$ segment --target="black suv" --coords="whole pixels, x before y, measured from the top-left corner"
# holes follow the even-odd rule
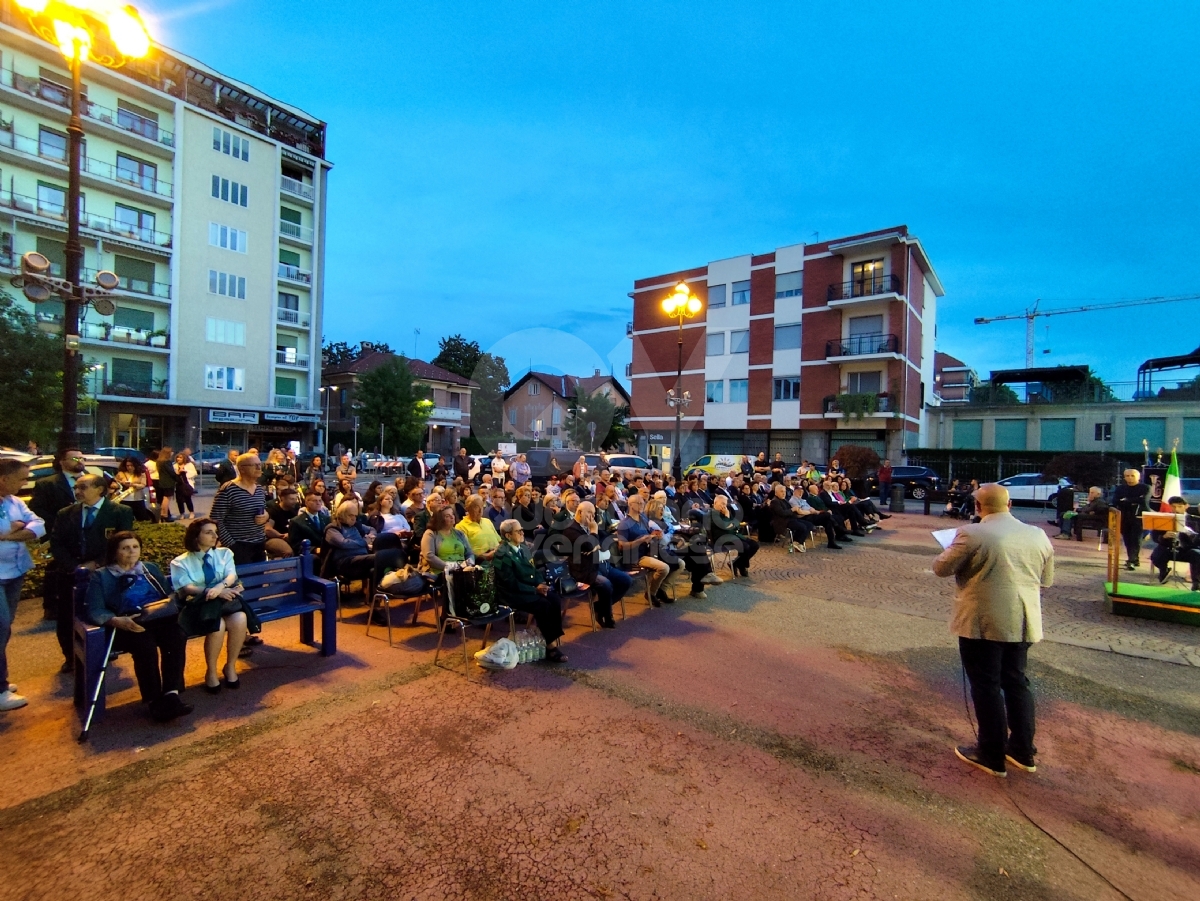
[[[940,486],[940,478],[934,470],[923,466],[893,466],[892,485],[903,485],[905,489],[905,496],[918,500],[923,500],[929,491],[937,491]],[[878,490],[879,486],[878,473],[873,471],[868,477],[868,494]]]

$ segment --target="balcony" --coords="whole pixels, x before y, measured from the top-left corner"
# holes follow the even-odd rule
[[[156,399],[168,399],[167,381],[163,380],[157,380],[152,384],[138,383],[134,384],[105,381],[99,391],[100,395]]]
[[[113,184],[136,188],[146,192],[168,198],[173,196],[173,184],[160,181],[153,177],[142,175],[90,157],[82,159],[82,173]],[[64,166],[68,165],[67,152],[64,147],[60,155],[54,147],[42,145],[36,138],[18,134],[11,130],[0,129],[0,147],[8,148],[25,157],[44,160]]]
[[[1155,386],[1148,390],[1134,381],[1122,382],[1104,382],[1096,380],[1084,383],[1052,384],[1047,382],[1010,386],[1006,384],[980,384],[971,386],[965,397],[956,403],[965,402],[973,406],[989,407],[1042,406],[1064,406],[1121,403],[1146,403],[1150,402],[1200,404],[1200,381],[1195,380]]]
[[[160,249],[169,249],[172,245],[172,235],[131,223],[85,212],[81,216],[81,227],[100,234],[133,241]],[[66,228],[66,205],[0,190],[0,206],[30,216],[52,221],[57,227]]]
[[[462,409],[449,407],[436,406],[430,411],[429,420],[432,422],[460,422],[463,417]]]
[[[309,399],[306,397],[299,397],[283,395],[273,395],[273,407],[278,409],[299,410],[309,410]]]
[[[169,283],[155,282],[150,282],[118,275],[119,286],[117,290],[168,300],[171,296],[171,287]],[[92,269],[81,269],[81,280],[85,283],[94,284],[96,274],[100,270]]]
[[[301,284],[307,286],[311,286],[312,280],[312,272],[289,264],[278,263],[278,277],[281,279]]]
[[[115,326],[109,323],[83,323],[81,338],[85,340],[166,350],[170,347],[169,335],[161,331],[152,331]]]
[[[848,394],[825,397],[823,404],[825,418],[839,418],[860,420],[864,418],[875,418],[892,415],[896,408],[893,398],[888,394]]]
[[[309,245],[313,244],[313,231],[312,227],[302,225],[280,218],[279,223],[280,234],[283,238]]]
[[[281,176],[281,190],[285,193],[312,202],[315,197],[315,191],[314,186],[286,176]]]
[[[310,315],[309,313],[282,307],[278,307],[276,315],[277,322],[296,327],[307,329],[310,325]]]
[[[876,274],[828,286],[827,291],[827,301],[832,306],[836,306],[883,298],[892,295],[898,297],[903,296],[903,285],[899,276]]]
[[[156,122],[126,110],[114,110],[86,100],[83,104],[83,115],[92,120],[135,135],[167,148],[175,148],[174,134],[160,128]],[[0,73],[0,85],[70,111],[71,93],[69,88],[41,78],[22,75],[4,68]]]
[[[277,350],[276,355],[276,361],[278,365],[282,365],[305,369],[309,368],[309,357],[305,354],[301,354],[293,349],[285,350]]]
[[[876,334],[872,335],[858,335],[840,340],[826,342],[826,360],[835,362],[846,359],[862,360],[867,359],[899,358],[899,338],[893,334]]]

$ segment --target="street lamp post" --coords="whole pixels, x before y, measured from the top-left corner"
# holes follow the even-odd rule
[[[685,319],[692,318],[702,310],[702,302],[690,290],[685,282],[681,281],[676,286],[673,292],[662,301],[662,308],[668,317],[678,319],[678,348],[677,379],[675,387],[667,392],[667,405],[675,410],[675,420],[674,441],[672,447],[672,472],[678,489],[682,479],[682,460],[680,452],[682,419],[684,410],[691,402],[690,392],[682,391],[683,339],[683,327]]]
[[[325,395],[325,422],[323,447],[324,453],[324,465],[328,468],[329,461],[328,457],[329,445],[330,411],[330,400],[333,393],[339,390],[338,386],[323,386],[319,388],[319,393]],[[382,429],[381,431],[381,443],[382,441]]]
[[[145,56],[150,50],[150,37],[135,8],[103,0],[14,0],[25,14],[34,33],[58,47],[67,61],[72,77],[71,115],[67,126],[68,144],[67,240],[65,247],[65,281],[49,278],[49,261],[40,254],[26,254],[22,261],[22,275],[18,278],[28,298],[37,303],[57,294],[64,299],[63,333],[64,353],[61,430],[57,440],[60,451],[78,446],[79,323],[81,308],[91,301],[100,315],[111,315],[116,307],[106,295],[120,283],[114,273],[102,272],[96,276],[102,291],[80,284],[83,250],[80,240],[80,179],[84,133],[82,121],[82,66],[85,59],[110,68],[121,68],[128,60]]]

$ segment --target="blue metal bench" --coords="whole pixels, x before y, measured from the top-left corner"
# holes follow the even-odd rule
[[[239,566],[237,571],[244,588],[243,596],[263,623],[295,616],[300,618],[300,642],[314,646],[314,612],[322,615],[322,636],[320,644],[322,656],[332,656],[337,651],[337,588],[334,582],[314,576],[312,556],[305,541],[302,555],[261,563]],[[76,570],[74,637],[74,700],[77,708],[84,712],[95,690],[106,661],[107,636],[105,628],[93,625],[84,618],[90,571],[80,568]],[[106,691],[102,690],[96,705],[96,716],[104,712]]]

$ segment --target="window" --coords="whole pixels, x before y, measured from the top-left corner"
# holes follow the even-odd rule
[[[717,380],[715,381],[706,381],[705,384],[706,403],[715,404],[723,403],[723,390],[724,384],[723,380]]]
[[[540,384],[538,381],[531,379],[528,384],[527,391],[528,395],[538,395],[540,392]]]
[[[117,180],[138,186],[147,191],[156,191],[157,165],[118,152],[117,159]]]
[[[147,392],[151,390],[153,385],[153,363],[148,361],[113,358],[111,362],[110,379],[110,384],[126,386],[130,388]]]
[[[123,129],[149,138],[158,141],[158,114],[148,109],[131,103],[122,99],[118,99],[118,126]]]
[[[881,374],[878,370],[871,372],[853,372],[848,374],[847,381],[847,392],[853,394],[879,394],[881,389]]]
[[[39,181],[37,187],[37,198],[38,212],[57,217],[65,217],[66,190],[56,185]]]
[[[461,394],[456,392],[450,392],[449,395],[448,408],[457,410],[461,410]]]
[[[1024,419],[995,420],[995,433],[994,450],[1026,450],[1028,420]]]
[[[731,379],[729,382],[729,403],[746,403],[748,400],[748,379]]]
[[[798,376],[794,377],[782,377],[773,379],[773,400],[780,401],[785,401],[800,400],[800,380]]]
[[[749,353],[749,330],[739,330],[730,332],[730,341],[729,350],[730,354]]]
[[[114,313],[113,323],[114,327],[126,328],[139,331],[149,332],[154,330],[154,316],[153,312],[123,307],[118,307]]]
[[[298,382],[297,378],[292,378],[281,376],[276,376],[275,385],[275,394],[280,397],[296,397]]]
[[[884,259],[865,261],[852,264],[852,287],[851,296],[866,296],[881,293],[883,288],[884,272]]]
[[[1094,441],[1112,441],[1112,427],[1111,423],[1095,423]]]
[[[115,221],[125,226],[132,235],[143,241],[153,241],[155,230],[155,217],[153,213],[122,205],[116,203],[115,210]]]
[[[707,333],[706,348],[706,356],[720,356],[725,354],[725,332]]]
[[[750,303],[750,281],[746,280],[732,283],[732,305],[743,305]]]
[[[515,427],[517,424],[517,410],[514,406],[514,408],[510,408],[508,417],[510,424]]]
[[[1165,418],[1149,417],[1126,417],[1125,422],[1125,452],[1142,453],[1143,448],[1142,442],[1144,438],[1151,449],[1167,446]]]
[[[801,324],[790,324],[790,325],[775,326],[774,339],[774,350],[793,349],[799,349],[801,346]]]
[[[241,253],[247,253],[247,233],[228,226],[210,222],[209,227],[209,241],[210,245],[232,250]]]
[[[246,295],[246,279],[232,274],[209,269],[208,274],[208,289],[209,293],[244,299]],[[297,305],[294,309],[298,309],[298,297],[296,297]]]
[[[982,419],[966,420],[961,419],[955,421],[953,425],[953,449],[971,449],[975,450],[982,449],[982,429],[983,423]]]
[[[719,285],[710,285],[708,288],[708,307],[713,309],[726,307],[726,293],[727,285],[721,284]]]
[[[278,340],[276,347],[277,353],[277,362],[286,364],[295,365],[299,364],[299,349],[296,345],[296,339],[289,336],[281,336]]]
[[[561,414],[562,412],[560,407],[556,406],[552,408],[552,425],[560,425],[562,420]]]
[[[802,270],[797,272],[782,273],[776,274],[776,299],[802,296],[803,274]]]
[[[1076,423],[1075,419],[1041,419],[1040,440],[1040,451],[1069,452],[1075,450],[1075,441]]]
[[[151,262],[115,254],[113,271],[121,280],[122,286],[129,290],[144,293],[151,293],[155,277],[155,265]]]
[[[38,152],[40,156],[66,162],[68,153],[68,140],[66,135],[40,125],[39,129]]]
[[[212,197],[244,207],[248,206],[248,189],[246,185],[215,175],[212,176],[211,189]]]
[[[50,274],[60,278],[65,270],[65,243],[48,238],[38,236],[36,240],[36,251],[44,256],[49,260],[51,265]]]
[[[210,390],[233,391],[239,392],[244,391],[244,369],[224,366],[205,365],[205,388]]]
[[[245,323],[225,320],[208,317],[206,321],[206,340],[210,342],[240,346],[245,346]]]
[[[867,316],[851,317],[848,321],[848,332],[851,337],[860,336],[877,336],[883,333],[883,315],[877,315]]]
[[[250,145],[248,139],[216,127],[213,127],[213,146],[214,150],[244,161],[248,161]]]

